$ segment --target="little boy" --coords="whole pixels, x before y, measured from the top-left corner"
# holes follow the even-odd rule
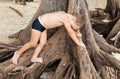
[[[71,14],[66,13],[62,11],[60,11],[58,12],[48,13],[38,17],[32,24],[32,27],[31,38],[29,42],[22,46],[22,48],[21,48],[15,52],[13,58],[12,57],[12,62],[15,64],[17,64],[18,59],[21,55],[22,53],[31,48],[36,47],[35,51],[34,52],[33,56],[31,60],[33,62],[38,62],[42,63],[43,59],[40,57],[39,59],[38,56],[39,54],[42,49],[47,42],[47,29],[52,28],[58,27],[60,26],[64,26],[68,33],[68,34],[76,44],[80,46],[84,46],[84,44],[80,41],[78,40],[77,35],[79,36],[80,34],[80,32],[75,31],[77,30],[81,27],[77,26],[76,21],[76,17],[71,15]],[[37,46],[37,44],[40,39],[40,42]]]

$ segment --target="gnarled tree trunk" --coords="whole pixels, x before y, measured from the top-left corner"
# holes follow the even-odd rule
[[[17,39],[11,44],[0,44],[0,56],[5,58],[1,59],[2,60],[8,58],[13,54],[12,52],[19,48],[19,46],[29,41],[30,37],[31,27],[32,22],[39,16],[43,14],[51,12],[60,11],[62,10],[69,13],[77,13],[81,14],[76,18],[82,20],[84,24],[83,25],[81,29],[78,30],[82,33],[82,38],[78,36],[78,39],[83,41],[86,46],[87,47],[81,47],[76,45],[69,37],[64,28],[64,27],[57,28],[48,30],[48,42],[44,48],[42,50],[40,56],[42,56],[44,60],[42,64],[38,63],[31,63],[30,60],[34,49],[29,50],[24,53],[20,58],[17,66],[12,64],[10,60],[6,60],[2,63],[0,63],[0,70],[1,70],[0,74],[0,78],[3,79],[8,79],[6,78],[15,79],[19,79],[23,78],[28,79],[35,79],[39,77],[44,71],[45,69],[49,67],[50,68],[55,65],[55,74],[53,79],[119,79],[120,71],[119,73],[120,65],[120,60],[116,59],[111,53],[116,52],[120,53],[120,49],[118,49],[115,47],[107,43],[105,39],[93,29],[92,28],[91,20],[86,0],[41,0],[41,3],[37,11],[31,20],[26,28],[15,34],[9,37],[13,37]],[[9,56],[5,54],[5,52],[9,53]],[[96,23],[96,20],[92,22]]]

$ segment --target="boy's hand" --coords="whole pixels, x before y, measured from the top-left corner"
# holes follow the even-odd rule
[[[80,32],[79,31],[78,29],[76,35],[78,37],[79,41],[79,46],[87,48],[86,47],[85,45],[82,41],[82,36]]]
[[[80,30],[77,30],[76,35],[78,38],[82,38],[82,36],[80,32],[78,31]]]

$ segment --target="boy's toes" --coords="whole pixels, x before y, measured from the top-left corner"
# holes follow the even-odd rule
[[[35,62],[35,59],[31,59],[31,62]]]
[[[39,60],[40,63],[44,62],[43,61],[42,57],[40,57]]]
[[[16,65],[17,65],[17,61],[13,59],[11,59],[11,62]]]
[[[44,60],[40,57],[41,58],[35,58],[33,59],[32,57],[31,62],[38,62],[42,63],[43,61]]]

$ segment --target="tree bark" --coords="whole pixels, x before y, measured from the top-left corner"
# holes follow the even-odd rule
[[[26,0],[15,0],[16,4],[22,5],[26,5]]]
[[[119,0],[111,0],[109,1],[109,0],[107,0],[107,5],[105,11],[110,14],[110,16],[112,20],[114,20],[117,19],[115,22],[113,21],[113,23],[115,23],[111,29],[112,29],[109,33],[106,39],[110,43],[114,44],[114,46],[115,46],[119,48],[120,47],[120,43],[118,42],[119,41],[119,37],[115,38],[118,39],[118,40],[114,40],[112,41],[110,39],[113,38],[115,35],[117,35],[117,33],[119,32],[119,18],[120,18],[120,11],[119,10],[120,10],[120,1]],[[118,18],[118,19],[117,19]],[[113,41],[114,41],[114,42]]]
[[[119,15],[120,3],[120,1],[118,0],[107,0],[107,5],[105,11],[106,12],[110,14],[110,17],[108,17],[112,19]]]
[[[13,65],[10,60],[5,61],[2,63],[0,63],[1,72],[0,73],[0,78],[5,79],[9,78],[12,79],[19,79],[23,78],[28,79],[35,79],[39,77],[43,73],[45,69],[54,65],[56,65],[54,79],[119,79],[120,60],[116,59],[112,54],[112,52],[116,52],[120,53],[120,50],[113,46],[107,43],[106,40],[95,31],[92,28],[91,20],[86,0],[41,0],[40,6],[25,29],[24,29],[17,33],[11,36],[12,37],[16,38],[16,39],[12,44],[15,46],[9,45],[5,45],[1,44],[0,49],[1,53],[8,51],[14,51],[19,48],[19,45],[23,44],[29,41],[30,37],[31,27],[32,22],[39,16],[43,14],[51,12],[60,11],[62,10],[68,13],[72,13],[72,14],[76,13],[79,14],[77,18],[80,23],[82,26],[78,31],[82,33],[82,37],[78,37],[79,41],[83,41],[86,47],[81,47],[76,45],[70,38],[66,32],[67,31],[63,28],[65,27],[49,30],[48,31],[48,42],[44,48],[42,50],[40,56],[42,56],[44,60],[42,64],[38,63],[31,63],[30,60],[34,49],[32,49],[28,51],[20,57],[19,61],[17,66]],[[114,18],[113,14],[112,16],[111,14],[112,18]],[[14,47],[10,49],[8,49],[10,47]]]

